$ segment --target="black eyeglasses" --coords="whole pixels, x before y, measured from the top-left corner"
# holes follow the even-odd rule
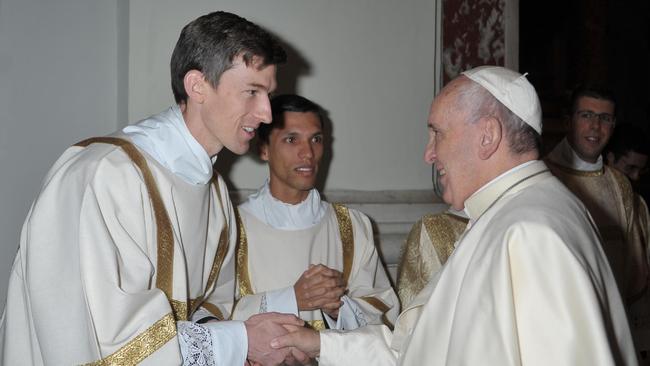
[[[611,126],[615,124],[616,120],[615,116],[611,114],[607,113],[596,113],[592,111],[588,110],[580,110],[575,112],[580,119],[587,120],[591,122],[598,120],[600,123]]]

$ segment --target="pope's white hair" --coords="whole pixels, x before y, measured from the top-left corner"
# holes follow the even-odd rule
[[[500,120],[503,126],[510,149],[517,154],[521,154],[533,151],[540,152],[541,136],[535,130],[515,114],[499,101],[486,89],[476,82],[469,79],[458,89],[456,97],[456,109],[467,113],[467,123],[475,123],[484,117],[494,117]]]

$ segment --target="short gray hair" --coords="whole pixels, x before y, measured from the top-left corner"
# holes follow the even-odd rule
[[[497,118],[501,121],[504,128],[508,145],[513,152],[517,154],[521,154],[533,151],[541,152],[541,136],[530,126],[500,102],[484,88],[479,84],[469,79],[458,92],[456,100],[456,109],[466,112],[468,116],[467,123],[476,123],[483,117],[492,116]]]

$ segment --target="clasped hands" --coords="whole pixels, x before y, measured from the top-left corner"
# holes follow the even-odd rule
[[[290,314],[266,313],[252,316],[245,323],[248,336],[249,347],[247,364],[252,366],[259,365],[276,365],[282,363],[290,365],[308,365],[314,357],[318,356],[320,349],[320,336],[318,332],[305,327],[302,320]],[[337,320],[339,309],[342,305],[341,297],[345,292],[345,284],[341,272],[320,264],[310,266],[295,283],[294,288],[299,311],[321,310],[332,318]]]

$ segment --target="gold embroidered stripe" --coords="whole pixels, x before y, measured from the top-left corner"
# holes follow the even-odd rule
[[[306,321],[306,325],[310,328],[311,328],[317,331],[321,331],[326,329],[325,322],[322,320],[314,320],[310,321]]]
[[[104,366],[135,365],[141,362],[169,341],[176,336],[176,322],[172,313],[169,313],[146,330],[117,351],[109,356],[98,361],[85,365],[100,366]]]
[[[222,265],[229,248],[229,228],[226,219],[227,217],[223,203],[223,200],[220,194],[219,184],[216,172],[215,171],[213,178],[213,184],[216,191],[216,195],[219,199],[220,208],[221,208],[224,219],[224,225],[221,231],[217,250],[210,275],[204,293],[207,293],[213,285],[217,281],[220,271]]]
[[[354,241],[352,225],[348,208],[341,204],[332,204],[335,211],[339,227],[339,230],[342,243],[343,257],[343,277],[346,284],[347,284],[351,271],[354,257]]]
[[[457,232],[457,228],[466,226],[468,220],[450,215],[446,214],[440,215],[428,215],[423,218],[423,223],[426,229],[428,235],[433,245],[441,264],[443,266],[454,250],[454,245],[458,237]]]
[[[625,217],[628,218],[632,216],[631,213],[634,207],[634,193],[631,185],[625,175],[613,169],[608,168],[612,176],[615,183],[620,189],[622,197],[623,204],[625,212]]]
[[[130,159],[134,162],[141,172],[154,210],[157,232],[157,256],[156,287],[163,291],[170,301],[172,297],[173,269],[173,235],[170,221],[153,176],[143,156],[132,143],[124,139],[112,137],[97,137],[84,140],[75,145],[85,147],[93,143],[102,143],[115,145],[121,147]]]
[[[235,209],[238,231],[238,238],[236,250],[237,259],[236,260],[236,276],[239,287],[239,296],[241,297],[253,294],[248,267],[248,247],[245,229],[238,209]]]

